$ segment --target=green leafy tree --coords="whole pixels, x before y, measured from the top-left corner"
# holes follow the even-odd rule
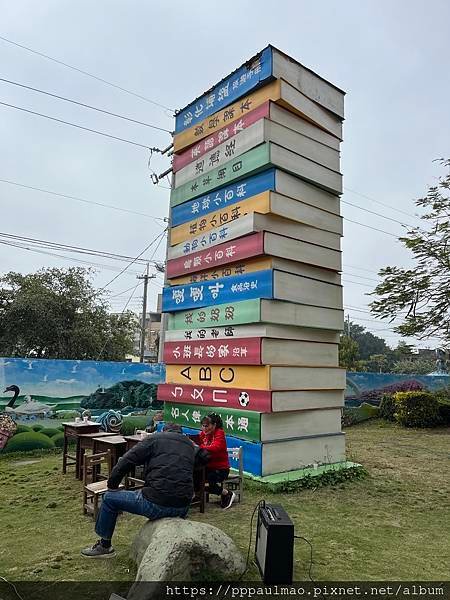
[[[106,299],[93,288],[90,278],[90,270],[78,267],[65,269],[49,268],[27,275],[11,272],[0,278],[0,355],[15,357],[28,357],[62,359],[84,359],[123,360],[132,350],[136,319],[132,312],[120,316],[108,314]]]
[[[431,360],[423,359],[412,359],[404,358],[404,359],[396,361],[393,366],[392,371],[393,373],[416,374],[428,374],[434,371],[436,367],[435,365],[435,361]]]
[[[356,370],[358,366],[359,352],[359,348],[358,343],[347,335],[342,335],[340,339],[339,352],[339,365],[349,370]]]
[[[141,408],[145,409],[150,407],[159,408],[162,406],[162,402],[157,401],[156,397],[157,389],[156,385],[142,382],[137,380],[119,382],[106,389],[99,388],[81,401],[81,407],[87,409],[122,409],[126,407]]]
[[[397,346],[393,351],[393,355],[395,360],[399,360],[410,359],[414,357],[413,349],[413,345],[409,344],[402,340],[400,340],[397,345]]]
[[[375,372],[390,372],[390,364],[389,356],[382,354],[375,354],[370,356],[368,361],[366,363],[366,367],[368,371]]]
[[[351,338],[358,343],[359,351],[359,358],[364,361],[370,359],[371,356],[377,354],[382,354],[389,355],[391,351],[385,340],[375,335],[368,331],[363,327],[355,323],[351,322],[350,325]]]
[[[450,343],[450,228],[450,170],[448,175],[440,178],[438,184],[430,188],[426,196],[417,200],[415,204],[426,212],[421,217],[426,223],[428,227],[416,227],[409,230],[406,235],[398,239],[412,254],[415,266],[409,269],[392,266],[384,267],[379,273],[383,280],[372,293],[378,298],[371,303],[371,310],[374,315],[389,320],[402,319],[403,323],[394,327],[395,331],[405,336],[412,336],[422,339],[433,337],[440,338],[445,346]],[[445,169],[450,169],[450,160],[440,160]]]

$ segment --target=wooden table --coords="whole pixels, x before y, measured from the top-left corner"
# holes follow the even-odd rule
[[[111,453],[111,467],[113,468],[118,461],[121,456],[125,453],[126,449],[126,441],[124,437],[120,435],[116,435],[110,434],[109,436],[99,437],[93,437],[93,453],[96,454],[100,452],[105,452],[109,450]]]
[[[93,451],[94,443],[94,438],[106,437],[110,437],[115,434],[108,432],[99,431],[94,433],[85,433],[77,435],[77,445],[79,446],[77,449],[77,455],[78,463],[76,468],[77,470],[77,478],[81,480],[83,479],[83,463],[85,451],[89,449]]]
[[[98,433],[100,429],[100,424],[89,421],[87,422],[82,421],[78,422],[69,422],[61,423],[64,427],[63,463],[62,473],[66,475],[67,466],[74,464],[76,469],[79,462],[79,455],[78,457],[79,450],[78,437],[80,434],[93,433]],[[72,456],[68,454],[68,442],[69,438],[75,438],[77,442],[76,456]],[[76,476],[78,477],[78,472],[76,472]]]
[[[146,435],[142,436],[139,434],[136,434],[132,435],[123,436],[126,441],[126,451],[130,450],[132,448],[138,443],[150,436]],[[151,435],[153,434],[148,434]]]

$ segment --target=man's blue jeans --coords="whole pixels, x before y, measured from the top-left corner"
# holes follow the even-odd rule
[[[147,517],[150,521],[166,517],[186,517],[190,506],[178,508],[172,507],[166,507],[153,503],[145,498],[142,494],[141,490],[135,491],[121,491],[116,491],[108,492],[104,495],[100,510],[97,518],[95,530],[100,537],[106,540],[111,540],[116,524],[118,514],[123,511]]]

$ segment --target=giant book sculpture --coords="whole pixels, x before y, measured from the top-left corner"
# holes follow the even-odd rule
[[[158,396],[165,404],[165,417],[186,426],[189,432],[199,429],[202,417],[213,410],[222,416],[228,445],[244,446],[244,470],[256,476],[268,477],[309,467],[345,465],[345,437],[341,430],[341,411],[346,383],[344,370],[339,367],[338,346],[343,324],[343,313],[341,241],[343,230],[339,196],[342,192],[340,149],[344,111],[344,92],[273,46],[269,46],[177,113],[175,123],[173,169],[165,287],[161,307],[167,315],[162,336],[163,354],[166,365],[166,383],[159,386]]]

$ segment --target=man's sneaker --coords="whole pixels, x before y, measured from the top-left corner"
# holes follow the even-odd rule
[[[82,556],[90,558],[110,558],[115,556],[115,549],[111,546],[108,548],[102,546],[100,539],[92,547],[88,547],[82,550],[81,551]]]
[[[227,495],[222,495],[221,502],[222,509],[226,509],[230,508],[234,501],[236,497],[235,493],[229,491]]]

